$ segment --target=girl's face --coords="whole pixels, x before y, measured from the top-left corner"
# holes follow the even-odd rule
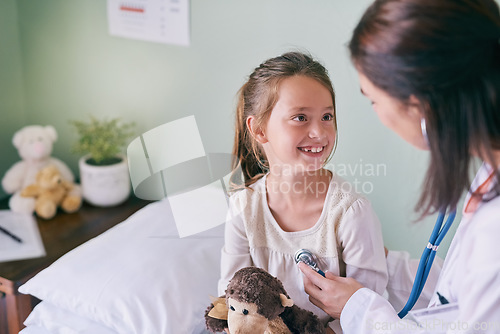
[[[376,113],[383,124],[398,134],[403,139],[419,149],[428,150],[428,146],[425,139],[422,134],[421,125],[421,120],[422,116],[417,106],[418,102],[414,96],[410,97],[410,106],[405,105],[374,85],[366,76],[359,72],[359,78],[362,93],[371,100],[373,108]]]
[[[314,79],[303,76],[292,76],[281,81],[278,91],[279,97],[263,130],[256,135],[257,140],[263,145],[272,173],[274,168],[278,168],[282,172],[288,171],[292,174],[299,172],[318,170],[322,167],[335,145],[336,131],[334,118],[335,112],[331,95],[328,89]]]

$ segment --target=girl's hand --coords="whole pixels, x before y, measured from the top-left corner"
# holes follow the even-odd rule
[[[325,272],[326,278],[324,278],[304,263],[299,263],[299,267],[305,276],[304,279],[304,286],[305,290],[309,295],[309,300],[315,305],[320,308],[335,319],[339,319],[342,311],[347,302],[354,293],[364,287],[358,282],[352,278],[339,277],[329,272]]]

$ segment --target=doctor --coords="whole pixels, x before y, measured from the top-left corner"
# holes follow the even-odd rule
[[[452,326],[447,327],[449,332],[482,333],[500,333],[500,172],[500,17],[498,5],[494,0],[376,0],[366,11],[354,31],[349,46],[353,63],[359,73],[361,91],[371,102],[382,123],[417,148],[429,150],[431,158],[421,196],[415,209],[423,216],[434,213],[443,208],[455,208],[464,189],[469,191],[463,210],[463,217],[451,245],[437,282],[427,281],[433,292],[428,308],[448,302],[459,304]],[[299,265],[305,276],[305,289],[313,303],[335,318],[340,318],[344,333],[394,333],[431,332],[437,328],[419,329],[398,318],[397,311],[385,299],[350,278],[336,277],[328,272],[325,279],[304,265]],[[390,279],[389,286],[402,286],[410,280],[407,260],[389,252],[388,267],[397,268]],[[475,179],[470,184],[469,173],[476,157],[484,162]]]

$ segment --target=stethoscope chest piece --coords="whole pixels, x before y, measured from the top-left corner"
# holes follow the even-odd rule
[[[300,249],[295,253],[294,258],[296,263],[302,262],[306,264],[312,268],[314,270],[323,276],[325,276],[324,272],[319,269],[318,265],[318,261],[315,255],[310,251],[306,249]]]

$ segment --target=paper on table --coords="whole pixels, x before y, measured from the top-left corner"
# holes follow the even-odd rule
[[[7,230],[21,239],[23,243],[20,243],[14,240],[9,236],[1,232],[0,233],[0,262],[40,257],[45,255],[45,250],[40,235],[39,229],[35,219],[32,215],[26,214],[15,213],[9,210],[0,210],[0,225]]]

